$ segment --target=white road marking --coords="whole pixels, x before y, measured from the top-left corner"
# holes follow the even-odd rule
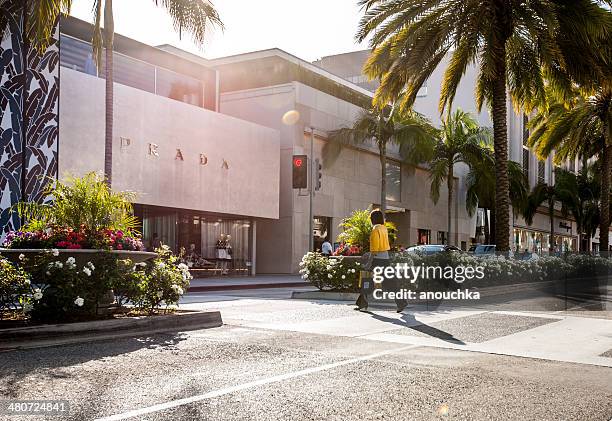
[[[319,366],[262,379],[221,389],[203,394],[167,402],[106,417],[96,419],[96,421],[117,421],[161,411],[229,394],[254,387],[270,384],[335,368],[359,362],[373,359],[395,353],[419,347],[421,345],[410,345],[360,357]]]

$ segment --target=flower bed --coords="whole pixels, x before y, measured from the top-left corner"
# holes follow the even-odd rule
[[[329,258],[317,252],[308,252],[302,259],[300,263],[300,273],[303,279],[307,279],[309,281],[320,290],[347,291],[356,291],[358,282],[360,262],[355,259],[348,259],[343,257],[333,258]]]
[[[166,246],[156,253],[147,253],[155,256],[152,260],[135,263],[129,259],[119,259],[110,252],[91,254],[91,260],[83,263],[71,256],[62,255],[52,251],[25,256],[16,264],[0,256],[0,282],[1,290],[0,303],[1,317],[10,313],[20,312],[26,318],[37,322],[86,320],[98,317],[103,297],[110,291],[115,291],[112,298],[118,308],[129,303],[134,310],[152,313],[157,309],[175,306],[188,288],[191,276],[186,265],[178,263],[178,258],[173,255]]]
[[[410,266],[441,267],[482,267],[484,271],[483,279],[472,279],[465,285],[480,287],[506,285],[529,282],[537,282],[561,280],[607,278],[612,274],[612,260],[588,255],[569,254],[562,257],[550,256],[542,256],[537,259],[525,261],[497,256],[482,258],[459,252],[441,253],[427,255],[407,252],[395,254],[391,264],[404,263]],[[447,282],[440,286],[457,286]]]
[[[12,208],[25,223],[19,231],[9,233],[3,243],[4,249],[0,249],[0,261],[4,270],[0,274],[0,283],[3,287],[0,308],[2,313],[19,311],[34,321],[82,320],[98,316],[101,305],[114,304],[116,308],[128,303],[137,309],[153,313],[157,308],[175,305],[188,287],[191,276],[186,265],[180,263],[166,246],[153,253],[146,253],[137,230],[138,222],[134,216],[131,203],[135,195],[125,192],[113,192],[102,178],[93,173],[81,178],[74,178],[68,183],[51,180],[45,196],[54,198],[51,204],[20,203]]]

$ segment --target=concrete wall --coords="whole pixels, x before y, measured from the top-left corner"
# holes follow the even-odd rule
[[[138,203],[153,205],[265,218],[279,218],[279,156],[280,144],[278,131],[115,83],[114,135],[113,144],[113,188],[117,190],[130,190],[139,193]],[[60,100],[60,176],[69,173],[77,175],[92,171],[102,172],[104,159],[104,80],[66,68],[61,68],[62,82]],[[206,155],[205,166],[200,162],[200,153]]]
[[[281,134],[281,179],[280,220],[258,223],[258,247],[257,260],[259,273],[288,273],[297,271],[299,262],[308,248],[309,199],[291,188],[291,155],[304,153],[310,155],[310,126],[316,127],[315,158],[320,157],[327,131],[350,125],[360,111],[359,107],[297,82],[287,85],[227,93],[221,95],[221,112],[279,130]],[[316,193],[313,210],[315,216],[332,217],[332,238],[336,238],[340,221],[356,209],[363,209],[380,202],[381,171],[379,158],[374,149],[345,149],[333,165],[323,170],[322,189]],[[446,188],[442,188],[440,200],[435,206],[429,198],[429,175],[426,170],[403,165],[401,201],[387,204],[407,210],[390,217],[400,226],[399,242],[404,245],[414,244],[417,239],[417,229],[431,229],[432,241],[436,241],[437,231],[446,231]],[[472,221],[465,212],[465,196],[457,195],[455,199],[455,217],[452,230],[460,229],[455,241],[469,241],[470,234],[474,229]],[[288,126],[283,123],[282,116],[289,110],[298,110],[301,119],[294,125]],[[391,159],[400,157],[391,152]]]

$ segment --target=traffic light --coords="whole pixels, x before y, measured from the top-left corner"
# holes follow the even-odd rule
[[[322,170],[322,166],[318,157],[315,161],[315,187],[315,191],[317,191],[321,189]]]
[[[292,172],[293,188],[295,189],[308,188],[308,159],[307,155],[293,155],[292,166]]]

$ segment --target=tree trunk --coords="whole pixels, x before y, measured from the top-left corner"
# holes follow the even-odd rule
[[[499,49],[500,58],[497,65],[496,79],[493,88],[492,108],[493,120],[494,144],[496,186],[495,199],[495,238],[496,250],[500,252],[505,252],[509,250],[510,239],[509,236],[509,190],[508,167],[508,149],[506,91],[505,77],[506,73],[505,52],[505,43]]]
[[[548,202],[549,212],[550,231],[549,244],[549,255],[553,255],[554,251],[554,246],[555,242],[554,241],[554,204],[555,202],[551,194],[551,197]]]
[[[485,244],[491,244],[490,242],[490,238],[489,217],[489,209],[485,208],[484,209],[484,216],[483,220],[484,226],[484,238]]]
[[[109,188],[112,184],[113,128],[114,93],[113,90],[113,49],[114,27],[112,4],[112,0],[106,0],[104,12],[104,29],[105,65],[105,145],[104,168],[104,175]]]
[[[490,215],[490,243],[488,244],[496,244],[496,236],[495,238],[496,232],[496,221],[495,212],[492,211]]]
[[[381,180],[381,198],[380,209],[386,219],[385,211],[386,213],[386,142],[381,141],[379,145],[380,158],[382,179]]]
[[[448,205],[447,214],[447,235],[446,244],[451,245],[452,216],[453,191],[454,178],[453,165],[451,164],[448,169],[447,183],[448,193],[448,200],[447,207]]]
[[[609,232],[608,232],[610,224],[610,161],[612,157],[612,146],[609,146],[606,138],[606,144],[602,152],[602,164],[601,185],[600,208],[600,224],[599,228],[600,246],[600,255],[606,257],[608,256],[609,246]]]

